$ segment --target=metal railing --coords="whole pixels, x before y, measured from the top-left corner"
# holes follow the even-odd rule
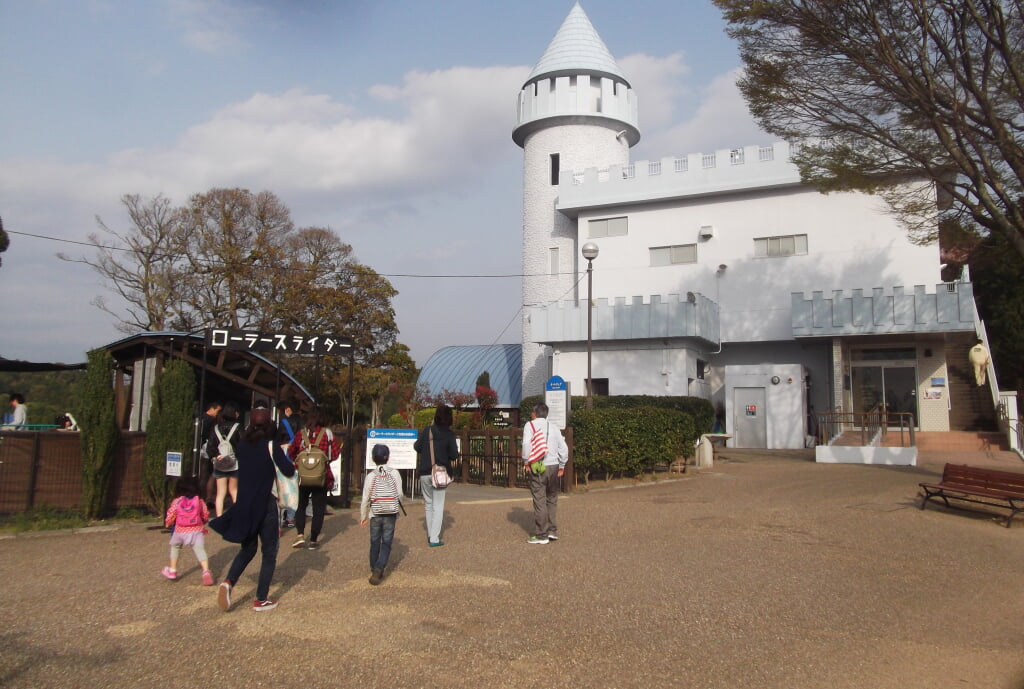
[[[867,412],[852,412],[830,411],[817,414],[818,427],[817,440],[819,445],[845,444],[859,446],[889,446],[912,447],[916,445],[914,422],[914,414],[906,412],[890,412],[880,408]]]

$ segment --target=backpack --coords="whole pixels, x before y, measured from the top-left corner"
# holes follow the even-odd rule
[[[215,426],[214,430],[219,442],[218,445],[218,457],[213,457],[213,465],[216,470],[222,472],[231,472],[237,470],[237,459],[234,448],[230,441],[240,424],[236,423],[231,428],[226,437],[221,434],[219,427]]]
[[[181,497],[176,508],[175,527],[192,527],[199,526],[203,523],[202,521],[199,495],[190,498],[186,497]]]
[[[330,434],[330,430],[322,427],[314,443],[310,443],[309,429],[303,431],[303,448],[296,457],[296,465],[299,486],[308,486],[321,487],[325,485],[327,468],[329,461],[328,455],[319,446],[325,432]]]
[[[400,502],[396,483],[392,475],[381,467],[373,476],[370,494],[370,511],[375,516],[382,515],[397,514]]]

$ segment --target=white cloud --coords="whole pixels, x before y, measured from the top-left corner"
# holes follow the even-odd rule
[[[214,55],[220,55],[232,53],[246,46],[246,42],[241,36],[240,30],[254,14],[256,8],[248,8],[234,4],[228,0],[171,0],[169,4],[173,17],[181,26],[183,42],[199,51]]]
[[[701,152],[712,152],[719,149],[771,143],[772,138],[758,127],[750,113],[736,83],[741,73],[740,68],[715,77],[699,94],[696,108],[691,116],[675,125],[658,132],[648,144],[647,148],[659,151],[659,157]]]

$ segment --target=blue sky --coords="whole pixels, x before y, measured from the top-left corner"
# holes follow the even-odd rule
[[[290,209],[297,226],[328,226],[353,247],[356,258],[389,278],[400,293],[394,302],[402,341],[421,367],[439,347],[519,341],[522,151],[511,140],[518,90],[573,5],[572,0],[327,1],[323,0],[4,0],[0,5],[0,214],[12,241],[0,270],[0,357],[38,361],[83,361],[87,350],[121,338],[111,317],[90,303],[100,295],[114,308],[118,302],[86,265],[61,261],[55,254],[93,255],[79,243],[98,230],[97,217],[116,230],[129,227],[119,199],[125,194],[164,195],[177,204],[217,186],[273,191]],[[734,84],[740,58],[710,0],[583,0],[581,5],[638,94],[641,140],[631,154],[637,160],[771,142],[753,123]],[[406,277],[402,275],[510,277]]]

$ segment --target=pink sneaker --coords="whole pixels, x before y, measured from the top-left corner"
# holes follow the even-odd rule
[[[165,577],[170,580],[177,580],[177,572],[165,566],[161,571],[161,574]]]
[[[214,583],[214,578],[210,570],[204,570],[202,574],[202,581],[204,586],[212,586]]]

